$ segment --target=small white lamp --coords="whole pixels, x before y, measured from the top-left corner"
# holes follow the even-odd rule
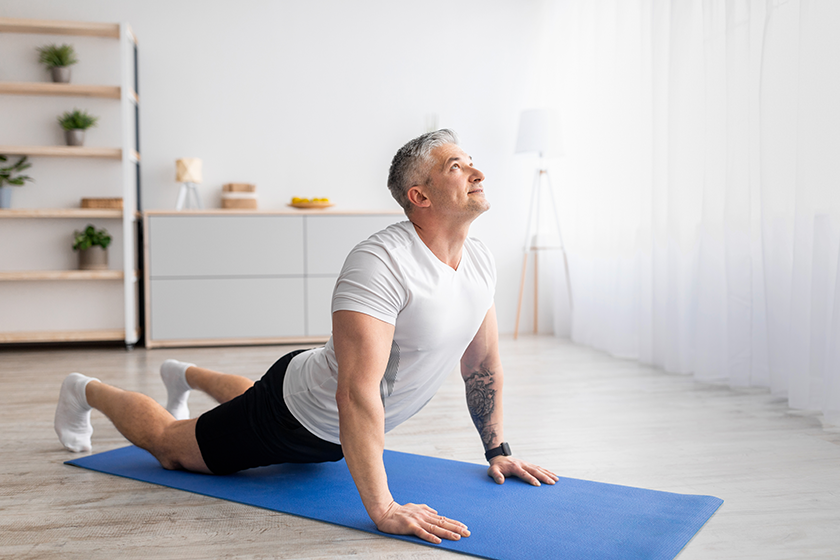
[[[549,173],[544,161],[545,157],[556,157],[562,154],[559,120],[554,112],[548,109],[529,109],[521,113],[515,153],[537,153],[539,157],[539,164],[534,177],[524,248],[524,255],[514,335],[515,340],[518,336],[518,332],[528,258],[529,253],[534,252],[534,333],[538,333],[538,250],[559,249],[563,255],[570,308],[572,304],[570,277],[567,257],[563,245],[560,223]],[[541,246],[538,241],[540,210],[540,199],[543,175],[545,176],[559,242],[559,246]]]
[[[190,199],[194,199],[195,208],[202,209],[202,204],[196,186],[202,182],[202,161],[198,158],[181,158],[176,161],[176,181],[182,183],[178,198],[176,205],[176,210],[188,209],[193,208]]]

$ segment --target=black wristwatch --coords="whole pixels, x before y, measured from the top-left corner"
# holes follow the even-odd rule
[[[497,447],[489,450],[485,452],[485,457],[488,462],[493,458],[500,455],[504,456],[508,456],[512,455],[510,447],[507,442],[503,442]]]

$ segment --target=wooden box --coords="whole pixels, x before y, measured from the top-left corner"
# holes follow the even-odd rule
[[[223,185],[223,192],[250,192],[252,193],[256,191],[256,187],[254,184],[240,183],[229,183]]]
[[[256,187],[254,184],[242,183],[229,183],[223,185],[221,205],[222,209],[257,209],[257,202]]]
[[[123,199],[121,198],[81,198],[81,208],[112,209],[123,209]]]
[[[222,209],[257,209],[257,198],[226,198],[222,197]]]

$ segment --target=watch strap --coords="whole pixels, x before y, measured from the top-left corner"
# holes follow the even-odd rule
[[[512,455],[510,447],[507,442],[502,442],[499,446],[489,450],[485,452],[485,457],[488,462],[493,458],[500,455],[504,456],[508,456]]]

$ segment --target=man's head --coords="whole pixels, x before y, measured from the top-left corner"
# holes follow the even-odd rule
[[[424,134],[408,142],[397,152],[392,161],[388,178],[388,187],[392,195],[408,216],[414,208],[408,197],[408,191],[413,185],[426,184],[430,181],[430,173],[433,162],[431,155],[433,149],[448,144],[458,145],[458,139],[455,133],[447,128]]]

